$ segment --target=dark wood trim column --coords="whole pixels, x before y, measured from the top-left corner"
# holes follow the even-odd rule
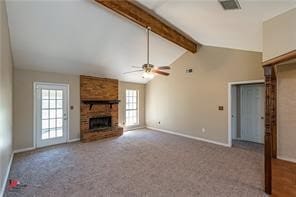
[[[275,142],[276,143],[276,136],[274,132],[276,132],[276,80],[275,69],[273,65],[266,65],[268,66],[264,66],[265,84],[265,147],[264,151],[265,157],[265,191],[267,194],[271,194],[272,190],[272,158],[273,154],[272,153],[274,148],[276,151],[276,145],[274,147],[273,143]]]
[[[271,136],[272,134],[272,158],[276,159],[277,157],[277,80],[275,72],[275,65],[273,68],[274,77],[272,79],[272,103],[272,111],[271,116],[272,128],[271,126],[272,131]]]

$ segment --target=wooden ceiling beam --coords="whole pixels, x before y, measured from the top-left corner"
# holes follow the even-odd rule
[[[124,0],[94,0],[98,3],[125,17],[134,22],[145,28],[150,27],[153,32],[168,40],[172,42],[193,53],[197,52],[198,49],[201,45],[175,27],[167,22],[162,18],[158,16],[152,11],[146,9],[138,4],[134,1]]]

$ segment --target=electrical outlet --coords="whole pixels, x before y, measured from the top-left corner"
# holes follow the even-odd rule
[[[193,69],[189,68],[187,68],[185,72],[188,73],[192,73],[193,71]]]
[[[206,131],[206,129],[204,128],[202,128],[202,132],[205,133]]]

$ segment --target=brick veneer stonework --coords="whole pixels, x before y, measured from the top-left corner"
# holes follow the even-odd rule
[[[81,105],[80,109],[81,113],[80,128],[81,141],[85,142],[97,140],[109,137],[112,137],[122,135],[124,129],[118,126],[118,104],[113,104],[111,109],[109,105],[100,104],[102,105],[93,105],[91,110],[89,104],[82,103],[87,100],[118,100],[118,80],[104,78],[100,78],[87,76],[80,76],[80,93]],[[112,116],[112,127],[104,130],[92,131],[89,130],[89,118],[99,117],[101,116]]]

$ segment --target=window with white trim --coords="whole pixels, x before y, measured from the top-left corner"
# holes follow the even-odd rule
[[[127,89],[126,92],[126,111],[125,122],[126,126],[138,125],[139,124],[138,111],[138,90],[133,90]]]

